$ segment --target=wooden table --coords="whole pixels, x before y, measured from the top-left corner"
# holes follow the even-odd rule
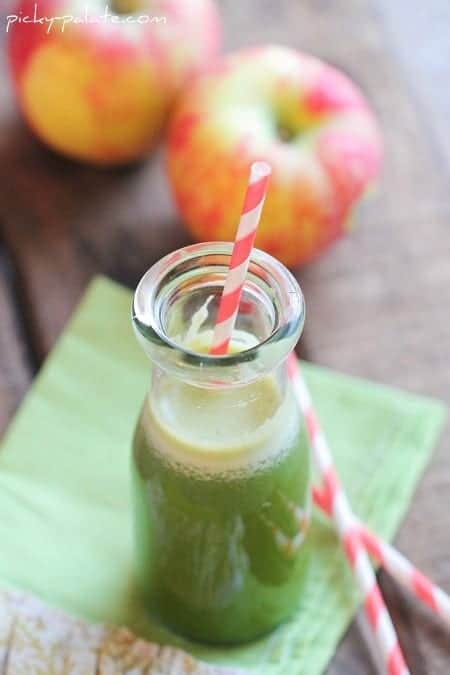
[[[303,355],[320,364],[450,401],[450,133],[450,6],[447,0],[413,1],[363,0],[221,0],[227,50],[247,43],[282,42],[310,51],[341,67],[362,86],[378,113],[384,133],[387,153],[384,175],[377,196],[360,208],[358,229],[321,260],[297,272],[308,301],[308,320],[303,342]],[[133,288],[145,269],[165,253],[188,242],[168,194],[159,152],[136,168],[106,172],[72,164],[49,153],[30,136],[16,116],[2,66],[0,100],[0,426],[3,430],[92,276],[100,271]],[[397,546],[450,592],[450,436],[448,430],[421,484],[397,540]],[[450,639],[440,626],[425,616],[383,573],[380,579],[414,675],[447,675],[450,671]],[[372,672],[358,625],[352,625],[329,669],[329,675],[361,675]]]

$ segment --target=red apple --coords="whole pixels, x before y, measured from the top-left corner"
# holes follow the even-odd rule
[[[18,101],[26,119],[39,138],[54,149],[72,157],[90,162],[109,165],[127,162],[140,158],[151,148],[163,124],[170,106],[184,81],[213,57],[216,53],[219,41],[219,19],[213,0],[22,0],[7,19],[10,63]]]
[[[377,176],[381,165],[382,145],[376,121],[359,89],[341,72],[316,58],[284,47],[268,46],[243,50],[229,55],[195,80],[177,103],[169,129],[167,159],[169,177],[179,209],[191,233],[199,240],[230,240],[234,238],[247,180],[249,165],[253,160],[262,159],[270,163],[273,173],[255,244],[290,266],[309,261],[349,229],[353,209]]]

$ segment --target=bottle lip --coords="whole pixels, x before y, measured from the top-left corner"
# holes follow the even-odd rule
[[[305,304],[303,295],[298,283],[289,270],[272,256],[258,249],[253,250],[249,268],[253,273],[262,275],[270,290],[270,301],[277,304],[277,320],[269,335],[255,345],[237,353],[222,355],[198,353],[175,341],[167,333],[162,320],[158,298],[164,285],[174,281],[186,269],[192,270],[215,265],[223,271],[227,268],[232,252],[233,244],[229,242],[207,242],[187,246],[165,256],[152,266],[142,277],[135,291],[132,307],[132,322],[138,340],[151,360],[164,370],[170,371],[185,380],[198,381],[200,371],[203,384],[207,385],[216,382],[218,377],[230,383],[242,381],[248,382],[275,368],[294,348],[302,332],[305,316]]]

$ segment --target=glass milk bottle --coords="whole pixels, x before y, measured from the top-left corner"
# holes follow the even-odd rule
[[[139,341],[152,362],[150,387],[135,431],[132,468],[137,569],[146,604],[153,617],[187,637],[211,643],[237,643],[255,638],[269,631],[293,613],[298,605],[308,565],[304,543],[310,512],[310,458],[304,423],[287,379],[285,361],[300,336],[304,320],[304,302],[300,288],[290,272],[272,257],[258,250],[253,252],[229,355],[209,356],[214,324],[233,245],[214,243],[189,246],[162,259],[145,274],[135,291],[132,321]]]

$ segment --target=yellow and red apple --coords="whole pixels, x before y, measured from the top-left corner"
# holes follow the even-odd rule
[[[175,97],[185,80],[216,55],[219,43],[219,18],[213,0],[22,0],[11,15],[8,26],[10,64],[17,97],[25,118],[38,137],[54,149],[71,157],[99,164],[111,165],[133,161],[147,153],[157,137]]]
[[[251,162],[260,159],[270,162],[273,172],[255,244],[291,267],[313,258],[349,229],[353,208],[378,176],[382,154],[382,143],[376,121],[362,93],[343,73],[314,57],[283,47],[269,46],[242,50],[227,56],[196,79],[178,101],[169,127],[167,157],[168,174],[181,215],[194,237],[199,240],[230,240],[234,238]]]

